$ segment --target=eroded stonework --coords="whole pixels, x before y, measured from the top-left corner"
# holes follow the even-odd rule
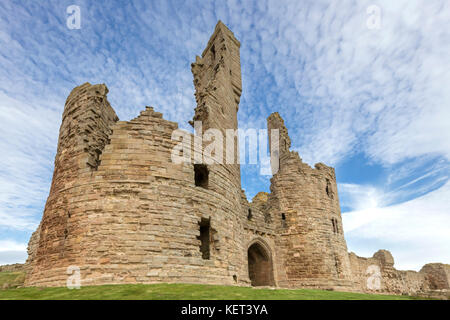
[[[176,164],[171,159],[171,152],[178,143],[171,137],[178,124],[162,118],[162,114],[147,106],[136,119],[120,122],[107,99],[108,90],[104,84],[94,85],[86,83],[72,90],[66,102],[60,131],[52,184],[41,223],[29,241],[26,286],[64,286],[68,277],[67,268],[74,265],[80,268],[82,285],[125,283],[182,282],[234,285],[274,286],[291,288],[308,287],[346,290],[417,294],[433,290],[449,290],[449,265],[428,264],[419,272],[394,270],[392,257],[388,251],[379,251],[371,258],[362,258],[348,252],[344,235],[334,169],[320,163],[313,168],[303,162],[297,153],[289,150],[291,143],[284,121],[277,112],[268,117],[268,129],[279,129],[279,170],[272,176],[270,193],[258,193],[250,203],[241,188],[240,164],[222,164],[211,158],[208,165],[196,163],[194,152],[191,162]],[[240,43],[226,26],[219,22],[203,53],[192,65],[197,106],[193,121],[202,121],[202,133],[213,127],[226,135],[225,130],[238,128],[237,114],[241,92]],[[238,158],[238,140],[235,136],[234,155]],[[201,142],[201,148],[206,148],[207,142]]]

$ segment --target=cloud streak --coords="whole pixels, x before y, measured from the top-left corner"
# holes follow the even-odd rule
[[[69,30],[66,26],[66,9],[73,1],[53,1],[18,2],[0,1],[0,151],[0,240],[25,242],[40,219],[50,185],[59,126],[65,100],[72,88],[85,82],[105,83],[110,90],[108,98],[122,121],[134,118],[145,105],[151,105],[167,119],[179,122],[181,128],[190,129],[186,122],[193,117],[195,104],[190,64],[203,49],[218,19],[227,24],[241,42],[241,55],[243,92],[238,116],[241,128],[265,128],[267,115],[278,110],[286,122],[294,148],[309,165],[319,161],[341,168],[353,155],[362,154],[367,163],[382,168],[384,178],[365,183],[359,178],[339,181],[342,202],[354,216],[372,208],[375,215],[393,211],[378,211],[412,199],[440,193],[449,176],[450,150],[450,92],[446,88],[450,82],[450,4],[446,1],[376,1],[381,10],[381,30],[367,29],[367,8],[373,1],[236,1],[118,1],[76,1],[81,9],[81,30]],[[242,166],[243,185],[250,199],[259,191],[269,191],[269,179],[258,174],[258,167]],[[380,239],[359,237],[360,247],[378,244]],[[447,221],[447,211],[433,220],[438,226]],[[446,211],[444,198],[435,197],[430,199]],[[436,233],[441,243],[450,241],[448,234]],[[403,252],[414,252],[413,248],[404,247]],[[415,230],[408,235],[413,239]],[[378,228],[388,227],[377,223]]]
[[[450,232],[450,203],[441,199],[450,199],[450,183],[446,183],[443,187],[424,196],[397,205],[380,208],[376,207],[354,211],[343,214],[343,221],[347,242],[350,250],[358,251],[365,256],[370,256],[380,248],[389,249],[396,259],[396,268],[419,270],[424,264],[432,262],[445,262],[450,261],[450,253],[447,240]]]

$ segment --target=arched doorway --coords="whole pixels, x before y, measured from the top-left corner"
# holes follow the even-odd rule
[[[251,286],[274,286],[273,273],[272,260],[269,251],[259,242],[254,242],[248,249],[248,263],[249,277],[251,281]]]

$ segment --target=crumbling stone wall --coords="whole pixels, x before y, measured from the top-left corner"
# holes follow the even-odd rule
[[[1,265],[0,268],[0,272],[23,272],[24,270],[24,264],[20,264],[16,263],[18,264]]]
[[[66,101],[59,134],[58,145],[52,182],[49,196],[46,203],[42,220],[38,229],[31,239],[29,247],[31,251],[28,268],[33,268],[25,284],[33,283],[33,276],[51,282],[53,278],[60,276],[54,270],[61,269],[83,257],[82,240],[87,220],[80,217],[72,217],[73,210],[76,205],[74,201],[78,186],[91,181],[92,173],[98,164],[98,158],[107,142],[111,131],[111,127],[118,119],[114,111],[109,104],[106,97],[108,91],[105,85],[93,85],[86,83],[72,91]],[[93,195],[84,194],[88,197]]]
[[[426,264],[419,272],[396,270],[394,267],[394,260],[392,254],[386,250],[379,250],[370,258],[366,258],[360,257],[353,253],[349,254],[355,287],[357,291],[377,293],[405,294],[410,295],[426,295],[432,297],[448,297],[450,294],[449,285],[450,281],[450,265],[436,263]]]
[[[291,287],[309,286],[316,287],[351,287],[351,273],[343,231],[334,169],[318,163],[314,169],[302,162],[297,153],[289,151],[290,141],[284,122],[277,112],[268,117],[268,130],[276,129],[280,131],[279,147],[280,157],[278,171],[271,180],[271,193],[269,197],[269,209],[277,227],[276,247],[279,253],[279,268],[284,271],[279,273],[285,275],[279,279],[280,285]]]
[[[248,269],[245,273],[249,275],[258,271],[252,270],[251,262],[247,260],[252,256],[258,260],[258,264],[264,265],[253,268],[265,273],[264,281],[258,274],[259,281],[253,282],[259,285],[278,285],[278,273],[275,266],[278,260],[277,249],[275,243],[277,232],[276,225],[272,219],[267,209],[268,194],[263,192],[258,193],[249,203],[243,191],[242,192],[242,209],[241,218],[243,229],[241,237],[247,245],[244,252],[243,262]],[[256,254],[250,249],[255,244],[260,254]],[[263,260],[259,258],[264,257]]]
[[[239,223],[230,212],[236,216],[241,212],[226,193],[195,186],[193,163],[175,164],[171,162],[171,152],[177,142],[171,139],[172,131],[177,129],[177,124],[163,119],[161,114],[148,107],[139,117],[127,122],[120,121],[113,125],[110,139],[99,158],[100,164],[87,181],[73,186],[70,191],[71,201],[71,223],[62,252],[66,254],[78,246],[81,256],[71,255],[69,261],[59,260],[54,268],[43,268],[43,261],[48,255],[37,250],[37,263],[27,279],[27,285],[64,285],[67,278],[66,267],[70,265],[80,266],[83,285],[109,283],[193,282],[233,284],[240,280],[249,282],[242,262],[241,251],[245,250],[239,247]],[[203,259],[200,249],[200,221],[205,218],[210,221],[211,233],[210,259]],[[213,186],[221,182],[220,177],[212,177],[208,185]]]
[[[430,290],[450,290],[450,265],[446,264],[438,263],[431,263],[424,265],[420,271],[424,276],[427,281]]]
[[[349,253],[355,287],[358,291],[369,292],[383,292],[399,294],[415,294],[427,290],[425,279],[423,274],[412,271],[399,271],[394,268],[394,260],[390,252],[386,250],[379,250],[370,258],[362,258],[353,253]]]
[[[28,243],[27,251],[28,257],[24,265],[24,269],[28,272],[31,272],[36,261],[36,257],[37,251],[39,245],[40,233],[40,229],[41,225],[40,223],[36,230],[32,234]]]
[[[447,290],[449,285],[449,265],[428,264],[419,272],[394,270],[392,257],[388,251],[379,251],[371,258],[362,258],[348,253],[344,236],[334,169],[320,163],[313,168],[303,162],[297,153],[290,150],[291,142],[284,121],[277,112],[268,117],[268,129],[279,129],[279,142],[271,141],[271,152],[278,150],[279,161],[272,157],[274,172],[269,193],[260,192],[249,202],[241,186],[238,146],[238,136],[232,136],[235,145],[225,148],[221,163],[212,153],[199,161],[197,152],[192,152],[190,161],[179,163],[172,162],[172,152],[179,141],[172,139],[178,124],[167,120],[151,107],[146,107],[137,118],[121,122],[108,102],[106,86],[86,83],[72,90],[66,102],[60,130],[52,184],[41,223],[29,241],[25,286],[62,286],[66,284],[68,266],[80,267],[81,285],[125,283],[181,282],[238,285],[268,285],[293,288],[306,287],[347,290],[367,291],[368,268],[373,265],[380,270],[380,288],[375,292],[414,293],[429,290]],[[202,121],[202,130],[194,135],[185,132],[191,148],[199,146],[200,151],[207,149],[210,141],[198,141],[198,134],[215,128],[226,138],[228,129],[236,130],[238,107],[242,88],[239,54],[240,43],[226,26],[219,22],[203,53],[192,65],[197,106],[192,123]],[[234,150],[234,163],[228,163],[226,155]]]

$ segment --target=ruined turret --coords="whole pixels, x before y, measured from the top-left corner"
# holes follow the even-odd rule
[[[450,266],[440,264],[428,264],[419,272],[395,270],[393,257],[387,250],[380,250],[371,258],[361,258],[352,253],[347,254],[334,169],[321,163],[311,167],[302,161],[298,153],[291,150],[291,142],[285,122],[277,112],[267,118],[272,170],[270,193],[260,192],[249,202],[241,185],[238,139],[238,112],[241,93],[240,43],[223,23],[219,21],[201,56],[192,65],[197,106],[191,123],[195,128],[195,134],[180,130],[177,123],[167,120],[151,106],[129,121],[119,121],[107,98],[108,90],[104,84],[83,84],[73,89],[65,104],[59,135],[52,184],[41,222],[29,241],[25,286],[65,286],[71,273],[78,269],[81,285],[144,283],[197,283],[231,285],[275,286],[292,288],[311,287],[316,288],[383,291],[399,293],[422,292],[428,288],[434,290],[449,290]],[[222,158],[207,153],[212,141],[206,137],[209,132],[223,137]],[[173,154],[181,146],[185,161],[174,161]],[[194,146],[194,152],[184,153],[186,146]]]
[[[223,150],[222,163],[229,172],[228,177],[240,191],[240,175],[238,137],[236,133],[238,126],[237,115],[242,88],[241,79],[240,54],[239,56],[240,44],[233,34],[220,20],[200,58],[198,55],[195,62],[190,65],[194,79],[195,95],[197,105],[193,119],[190,123],[194,126],[195,122],[202,128],[196,127],[196,134],[201,135],[209,129],[219,129],[223,138]],[[234,144],[225,144],[228,131],[233,133],[232,140]],[[207,170],[222,170],[216,166],[212,166]],[[203,145],[204,149],[209,143],[204,141]]]
[[[76,186],[85,183],[91,179],[92,174],[98,167],[100,163],[99,158],[109,140],[112,131],[112,127],[118,118],[107,99],[108,88],[103,84],[93,85],[86,83],[73,89],[66,101],[63,113],[54,165],[54,172],[49,196],[46,203],[42,220],[37,230],[32,236],[29,247],[29,258],[27,262],[27,267],[30,271],[25,284],[31,283],[35,278],[44,277],[51,273],[56,276],[55,269],[61,266],[60,275],[65,273],[64,265],[75,260],[82,254],[78,236],[82,235],[86,220],[85,216],[75,214],[76,209],[75,198],[73,191]]]
[[[283,120],[277,111],[270,115],[267,120],[267,126],[269,134],[269,146],[271,157],[271,163],[272,173],[276,174],[281,167],[281,163],[289,156],[289,150],[291,145],[291,141],[289,137],[288,132]]]
[[[283,270],[279,283],[289,287],[304,286],[350,286],[350,281],[351,276],[346,243],[344,237],[334,169],[319,163],[313,168],[302,161],[297,152],[290,151],[291,142],[284,121],[278,113],[272,113],[267,120],[269,129],[279,129],[279,138],[280,168],[271,180],[271,192],[268,206],[271,214],[278,226],[279,236],[276,241],[281,253],[279,257]]]

